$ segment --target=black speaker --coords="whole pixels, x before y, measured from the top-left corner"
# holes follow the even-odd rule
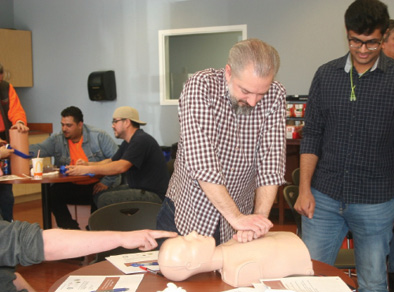
[[[116,100],[116,92],[115,75],[114,71],[96,71],[98,72],[93,72],[89,75],[88,80],[88,91],[90,100],[95,101],[101,101]]]

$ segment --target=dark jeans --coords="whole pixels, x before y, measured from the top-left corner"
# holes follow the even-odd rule
[[[70,183],[58,183],[56,184],[52,184],[50,188],[50,208],[55,217],[58,227],[66,229],[80,229],[80,228],[76,220],[72,219],[72,217],[66,204],[87,205],[91,205],[91,213],[96,209],[93,203],[93,187],[95,184],[82,185]]]
[[[13,219],[13,214],[14,198],[12,190],[12,184],[1,184],[0,187],[0,213],[4,220],[11,222]]]
[[[93,199],[98,209],[102,208],[102,207],[117,203],[135,201],[147,201],[161,204],[162,202],[160,196],[155,193],[149,191],[138,189],[134,189],[130,188],[126,183],[121,185],[107,190],[95,195]]]
[[[167,197],[166,197],[163,202],[157,218],[156,230],[160,230],[173,231],[178,233],[179,235],[180,233],[175,224],[175,207],[173,201]],[[218,225],[213,236],[215,239],[216,245],[220,245],[220,230],[219,228],[220,224],[218,224]],[[159,249],[164,240],[162,238],[162,240],[158,239],[157,241],[159,245]]]

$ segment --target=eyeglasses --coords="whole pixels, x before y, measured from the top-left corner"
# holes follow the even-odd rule
[[[372,51],[377,49],[380,45],[382,42],[382,40],[379,41],[375,39],[374,40],[362,41],[356,38],[348,38],[349,43],[350,47],[359,49],[360,48],[365,44],[367,49]]]
[[[124,119],[117,119],[119,120],[113,119],[112,121],[112,125],[113,125],[121,121],[127,120],[123,118]]]

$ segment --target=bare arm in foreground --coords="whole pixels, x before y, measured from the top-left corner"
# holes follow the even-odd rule
[[[117,247],[122,247],[130,249],[137,248],[143,251],[154,249],[157,245],[156,238],[172,237],[178,236],[175,232],[171,232],[155,230],[142,230],[125,232],[111,231],[87,231],[73,230],[53,229],[43,230],[44,250],[45,260],[55,260],[78,257],[113,249]]]

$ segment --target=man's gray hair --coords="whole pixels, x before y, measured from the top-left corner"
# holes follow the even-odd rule
[[[391,34],[394,33],[394,20],[392,19],[390,19],[389,26],[387,32],[384,36],[384,40],[382,41],[387,42]]]
[[[280,64],[280,60],[279,55],[275,48],[262,41],[258,39],[248,39],[239,42],[234,45],[230,50],[227,64],[231,67],[232,73],[237,76],[250,64],[254,64],[254,72],[257,76],[262,77],[266,77],[270,75],[274,75],[275,76],[279,69]]]

